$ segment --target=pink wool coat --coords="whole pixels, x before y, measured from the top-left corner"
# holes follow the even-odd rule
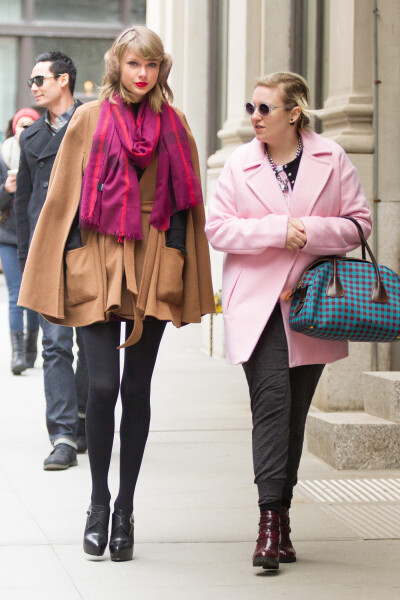
[[[337,143],[312,132],[302,133],[304,148],[289,207],[285,200],[264,151],[264,144],[256,139],[236,149],[228,159],[218,180],[215,192],[209,203],[206,233],[211,244],[215,249],[225,253],[223,273],[222,296],[226,341],[226,358],[229,363],[236,364],[246,362],[251,355],[276,303],[280,301],[288,345],[290,367],[308,364],[329,363],[348,356],[348,343],[316,339],[292,331],[289,326],[290,300],[287,295],[296,285],[304,269],[322,255],[344,254],[359,246],[359,238],[355,226],[349,221],[337,217],[348,214],[358,220],[367,237],[371,230],[371,215],[357,172],[344,151]],[[307,244],[299,251],[285,249],[288,218],[301,218],[306,230]]]

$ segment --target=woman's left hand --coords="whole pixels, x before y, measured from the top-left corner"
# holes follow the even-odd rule
[[[288,220],[288,227],[285,248],[296,251],[302,249],[305,245],[307,241],[307,237],[304,225],[301,220],[297,218],[293,218]]]

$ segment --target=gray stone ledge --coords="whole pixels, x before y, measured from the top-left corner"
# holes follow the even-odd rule
[[[400,422],[400,372],[394,371],[388,371],[386,372],[364,372],[362,378],[362,382],[364,401],[364,409],[366,412],[390,421]]]
[[[313,408],[308,415],[307,430],[308,450],[338,470],[353,469],[395,469],[400,468],[400,424],[396,423],[362,412],[347,412],[326,413]]]

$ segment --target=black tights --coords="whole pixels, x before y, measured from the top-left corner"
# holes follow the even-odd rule
[[[144,321],[143,334],[138,343],[125,349],[124,371],[120,383],[120,352],[117,348],[120,343],[120,322],[98,323],[81,328],[89,374],[89,393],[86,414],[86,430],[89,458],[92,480],[92,504],[108,505],[111,497],[108,485],[108,476],[114,436],[114,412],[119,390],[121,391],[122,413],[120,428],[120,483],[119,492],[114,504],[114,508],[133,511],[133,496],[149,431],[150,419],[150,396],[151,380],[159,347],[166,323],[158,320]],[[131,334],[133,324],[127,323],[126,338]]]

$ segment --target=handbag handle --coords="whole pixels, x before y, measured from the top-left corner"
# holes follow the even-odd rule
[[[379,268],[371,249],[367,242],[362,229],[357,220],[349,216],[343,216],[342,218],[349,220],[356,226],[360,238],[362,249],[362,256],[363,260],[366,260],[365,250],[367,251],[375,270],[376,278],[373,285],[371,293],[371,301],[375,303],[388,303],[388,299],[386,290],[381,278]],[[326,290],[326,296],[335,298],[344,296],[344,290],[340,278],[337,272],[337,257],[333,256],[334,266],[334,272],[329,281]]]

